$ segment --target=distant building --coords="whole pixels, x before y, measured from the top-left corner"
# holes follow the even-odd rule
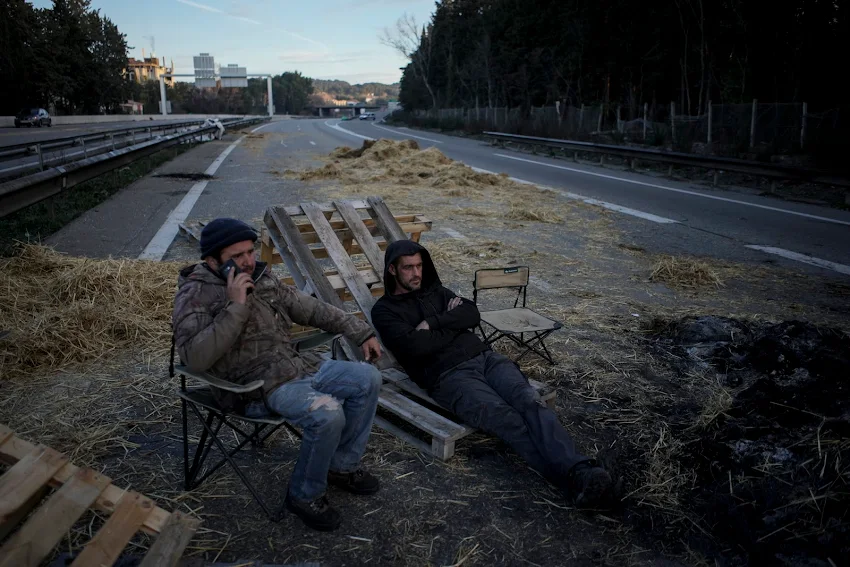
[[[144,115],[144,105],[143,103],[131,100],[129,100],[125,103],[119,104],[123,112],[127,114],[138,115]]]
[[[159,81],[160,76],[173,73],[173,60],[170,67],[164,66],[164,57],[161,63],[160,58],[154,57],[144,57],[140,60],[133,58],[128,58],[128,67],[125,72],[126,76],[138,83],[143,83],[149,81]],[[173,86],[173,77],[165,77],[165,83],[170,86]]]

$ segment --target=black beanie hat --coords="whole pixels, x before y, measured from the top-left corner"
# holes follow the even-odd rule
[[[200,243],[201,259],[210,256],[216,256],[226,247],[236,243],[249,240],[256,241],[257,237],[256,231],[249,225],[239,220],[230,218],[217,218],[205,225],[201,233]]]

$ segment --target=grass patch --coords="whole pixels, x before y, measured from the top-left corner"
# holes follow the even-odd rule
[[[156,168],[192,148],[194,144],[178,144],[121,168],[111,171],[78,185],[71,189],[0,219],[0,256],[9,256],[16,253],[15,242],[38,243],[72,221],[86,211],[103,202],[123,188],[148,174]]]

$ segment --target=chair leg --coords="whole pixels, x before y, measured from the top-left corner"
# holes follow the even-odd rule
[[[188,423],[188,413],[187,402],[185,399],[181,399],[182,403],[182,415],[183,437],[184,470],[184,486],[186,490],[191,490],[190,476],[189,457]]]
[[[223,455],[225,459],[261,507],[266,514],[271,520],[276,522],[280,520],[281,512],[273,514],[252,484],[235,462],[223,444],[212,430],[210,424],[206,421],[202,421],[205,431],[210,434],[211,440]],[[200,413],[193,405],[192,407],[200,419]],[[250,438],[244,441],[239,445],[243,445],[250,441]]]
[[[214,412],[208,411],[206,421],[196,406],[190,405],[204,427],[196,449],[192,464],[186,479],[187,490],[190,490],[198,486],[201,482],[196,480],[204,461],[205,461],[212,443],[209,439],[211,431],[213,436],[216,436],[222,424],[220,422],[213,433],[211,428],[216,416]]]
[[[517,362],[530,352],[533,352],[554,366],[554,359],[546,346],[544,340],[552,333],[551,329],[550,331],[540,332],[536,332],[533,338],[532,338],[527,341],[522,341],[511,335],[506,335],[518,345],[527,348],[516,360]],[[542,351],[537,348],[538,344]]]

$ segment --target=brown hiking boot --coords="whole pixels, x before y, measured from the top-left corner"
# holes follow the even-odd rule
[[[349,473],[328,471],[327,484],[338,487],[348,492],[359,495],[369,495],[377,493],[380,487],[378,479],[363,469],[359,469]]]
[[[569,472],[567,485],[568,489],[568,494],[577,508],[598,508],[607,505],[613,486],[613,482],[609,473],[592,459],[575,464]]]
[[[327,497],[324,495],[312,501],[308,502],[300,501],[293,498],[288,492],[285,501],[285,505],[288,510],[297,516],[310,528],[320,531],[332,531],[338,528],[341,523],[341,514],[329,504]]]

